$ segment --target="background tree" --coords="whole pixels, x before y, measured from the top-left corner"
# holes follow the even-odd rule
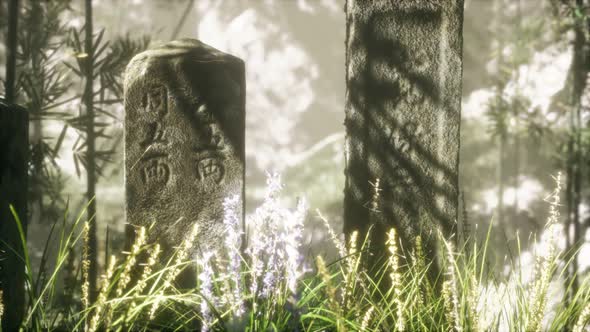
[[[25,290],[25,264],[22,259],[25,251],[22,245],[21,238],[26,237],[27,225],[26,201],[27,185],[26,171],[28,144],[28,116],[27,111],[15,104],[17,95],[16,84],[16,56],[18,51],[17,38],[19,11],[19,1],[11,0],[8,5],[8,25],[6,43],[7,53],[5,91],[5,100],[0,100],[0,144],[2,151],[0,158],[0,287],[3,291],[1,300],[5,307],[4,311],[5,315],[1,322],[3,331],[17,331],[24,316]],[[11,206],[21,219],[21,227],[17,227]]]
[[[577,292],[579,285],[578,274],[581,273],[575,253],[581,248],[587,227],[582,219],[582,205],[584,198],[582,189],[589,179],[588,175],[584,176],[587,164],[590,159],[588,136],[588,124],[583,124],[583,118],[589,114],[587,88],[590,70],[590,15],[589,2],[585,0],[567,0],[557,1],[553,0],[552,4],[560,38],[568,38],[572,34],[572,59],[568,74],[568,80],[565,87],[562,91],[562,97],[557,105],[567,119],[568,125],[567,141],[565,164],[567,178],[566,187],[566,194],[567,214],[565,222],[566,236],[566,243],[568,255],[566,259],[572,259],[572,263],[569,267],[568,276],[566,280],[566,287],[571,283],[570,298]]]
[[[21,103],[29,110],[31,122],[29,184],[29,209],[32,223],[59,218],[65,202],[63,194],[64,179],[60,170],[55,161],[68,128],[66,123],[69,113],[58,109],[63,105],[79,97],[69,96],[71,87],[61,61],[66,40],[66,30],[61,19],[65,10],[69,10],[70,0],[59,0],[50,2],[28,1],[23,2],[22,16],[23,28],[19,30],[19,44],[21,50],[18,61],[20,69],[18,88],[22,92],[20,96]],[[43,130],[45,120],[56,121],[63,126],[59,136],[53,137]]]
[[[515,7],[507,11],[508,3],[503,0],[494,0],[494,22],[490,32],[494,39],[494,49],[491,59],[493,66],[491,82],[494,87],[494,96],[487,106],[487,114],[490,123],[492,139],[497,140],[497,178],[498,194],[496,214],[496,219],[500,224],[504,224],[506,217],[517,218],[519,213],[519,179],[521,175],[522,143],[522,137],[526,132],[526,128],[534,125],[535,118],[530,116],[531,104],[529,98],[522,93],[522,87],[529,78],[521,76],[521,66],[526,65],[532,55],[531,50],[537,47],[539,37],[542,33],[543,22],[533,20],[524,25],[522,15],[522,5],[521,0],[510,2]],[[511,186],[514,193],[512,205],[509,210],[505,205],[506,188]]]
[[[580,247],[585,232],[582,232],[581,207],[582,201],[582,187],[589,179],[583,177],[587,157],[588,153],[588,149],[584,149],[583,142],[582,133],[587,130],[582,123],[582,109],[584,93],[589,78],[590,68],[590,43],[588,36],[590,32],[589,3],[584,0],[576,0],[572,7],[571,13],[574,21],[574,37],[572,67],[571,71],[572,75],[571,108],[571,126],[573,145],[572,143],[570,153],[572,160],[572,166],[570,177],[573,184],[571,192],[573,207],[572,215],[573,233],[571,241],[573,251],[576,252]],[[578,271],[577,255],[573,260],[572,266],[574,279],[572,289],[572,294],[576,293],[579,287],[579,282],[577,277]]]
[[[12,104],[15,100],[16,88],[16,59],[18,50],[17,49],[18,20],[19,12],[19,0],[10,0],[8,3],[8,28],[6,42],[7,57],[6,66],[5,95],[5,99],[8,104]]]
[[[94,302],[96,299],[98,271],[98,259],[96,203],[96,185],[97,183],[95,145],[96,141],[94,104],[94,91],[93,87],[94,77],[94,46],[92,14],[92,0],[85,0],[85,32],[84,47],[85,55],[83,58],[83,71],[85,79],[85,86],[84,93],[82,98],[85,106],[86,128],[86,158],[87,188],[86,197],[89,202],[87,214],[90,222],[89,240],[90,258],[89,277],[90,287],[90,301]]]
[[[495,41],[496,46],[495,53],[496,71],[494,79],[495,91],[495,96],[489,107],[488,114],[492,120],[493,126],[492,137],[497,138],[498,150],[498,165],[497,170],[498,196],[497,217],[500,224],[504,222],[504,203],[505,181],[505,154],[508,131],[507,107],[503,97],[504,88],[508,80],[507,74],[503,70],[505,65],[504,56],[504,36],[503,29],[504,5],[503,0],[494,0],[494,17],[493,32],[497,39]]]
[[[72,73],[84,87],[78,116],[68,119],[68,125],[77,131],[78,135],[73,148],[74,152],[73,157],[77,175],[81,176],[82,169],[86,170],[86,180],[87,218],[91,221],[89,246],[91,263],[89,271],[89,277],[91,293],[91,300],[95,295],[99,261],[100,261],[97,229],[98,225],[96,191],[98,181],[108,163],[113,162],[113,156],[117,154],[123,131],[115,129],[113,124],[120,121],[113,112],[113,107],[121,105],[123,96],[122,76],[125,67],[132,57],[146,48],[150,41],[148,37],[133,38],[129,36],[116,37],[111,41],[104,41],[105,30],[101,30],[97,33],[93,33],[93,26],[92,5],[91,0],[84,0],[85,26],[80,29],[72,28],[69,33],[68,45],[72,48],[76,59],[75,63],[65,62]],[[83,32],[85,38],[81,38]]]

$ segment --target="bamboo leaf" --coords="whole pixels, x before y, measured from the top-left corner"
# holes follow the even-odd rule
[[[100,44],[104,35],[105,29],[103,28],[104,29],[100,29],[95,38],[95,40],[92,46],[92,52],[95,58],[97,58],[97,56],[96,52],[93,51],[96,50]]]
[[[79,144],[81,145],[77,147],[76,151],[83,151],[83,150],[87,145],[87,140],[84,139],[82,143],[83,144]]]
[[[73,156],[75,168],[78,178],[80,178],[80,169],[79,165],[78,156],[75,152]]]
[[[102,54],[107,48],[109,46],[109,42],[108,41],[103,44],[102,45],[98,51],[94,53],[94,59],[99,59],[99,58]],[[107,58],[106,57],[102,59],[103,61]],[[97,67],[99,67],[96,64],[94,65]]]
[[[95,112],[96,110],[97,112],[105,115],[115,120],[119,121],[121,119],[119,119],[113,114],[107,111],[100,108],[95,108]]]
[[[74,72],[78,77],[83,77],[83,75],[80,70],[75,68],[74,66],[69,63],[64,61],[63,64]],[[80,65],[79,61],[78,64],[79,68],[81,68]]]
[[[74,143],[73,148],[72,146],[72,151],[76,151],[76,147],[77,147],[82,138],[82,137],[83,136],[79,135]]]
[[[65,104],[80,98],[82,96],[78,95],[77,95],[70,98],[63,100],[59,102],[47,105],[42,109],[45,111],[54,108],[59,107],[65,105]]]
[[[65,137],[65,135],[67,131],[68,126],[69,125],[65,124],[59,136],[55,146],[54,145],[53,154],[53,158],[57,158],[56,157],[61,146]]]

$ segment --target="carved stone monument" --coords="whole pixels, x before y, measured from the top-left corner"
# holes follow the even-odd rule
[[[0,288],[3,293],[3,298],[0,298],[5,307],[1,330],[6,331],[17,331],[23,316],[25,307],[25,265],[22,259],[24,250],[18,228],[9,206],[13,206],[21,222],[25,236],[27,231],[27,177],[29,148],[28,141],[28,111],[16,105],[7,104],[0,100],[0,237]]]
[[[134,57],[127,67],[125,79],[125,151],[126,221],[133,226],[153,226],[149,234],[151,239],[159,241],[169,253],[190,233],[194,223],[199,223],[198,246],[212,248],[223,242],[223,199],[232,195],[244,195],[245,129],[245,67],[243,61],[236,57],[221,52],[197,40],[181,39],[144,52]]]
[[[371,224],[375,227],[373,244],[385,243],[386,229],[396,227],[405,248],[411,248],[416,235],[421,234],[430,250],[434,250],[434,236],[439,228],[446,237],[451,235],[457,218],[458,198],[458,169],[462,66],[462,34],[463,0],[348,0],[346,5],[347,25],[346,55],[347,82],[346,117],[346,171],[344,225],[347,234],[356,229],[364,233]]]

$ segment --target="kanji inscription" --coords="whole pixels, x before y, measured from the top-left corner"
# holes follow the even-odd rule
[[[161,116],[166,114],[168,110],[167,99],[167,89],[163,86],[157,86],[153,87],[149,87],[147,92],[144,96],[142,102],[144,109],[148,112],[157,114]]]
[[[170,175],[170,168],[166,162],[165,156],[161,157],[153,157],[147,160],[144,164],[142,171],[142,180],[145,185],[164,185],[168,182]]]
[[[221,52],[196,40],[183,39],[143,52],[132,59],[126,70],[125,87],[125,123],[126,207],[128,223],[135,226],[154,224],[151,233],[152,238],[156,237],[164,245],[165,253],[171,253],[174,248],[192,228],[194,223],[201,223],[200,243],[196,248],[213,247],[223,242],[222,203],[225,198],[235,194],[244,194],[244,168],[245,98],[244,63],[238,58]]]

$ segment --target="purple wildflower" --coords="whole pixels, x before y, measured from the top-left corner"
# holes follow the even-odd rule
[[[241,266],[241,258],[240,251],[242,236],[241,226],[239,222],[239,218],[237,212],[239,209],[240,197],[239,195],[235,195],[225,199],[223,204],[224,210],[224,221],[226,235],[225,239],[225,243],[229,260],[228,268],[229,274],[234,286],[232,294],[231,304],[236,308],[234,313],[236,317],[240,317],[245,311],[242,296],[242,291],[240,274]]]
[[[214,254],[213,252],[206,252],[198,262],[201,269],[201,271],[198,277],[200,282],[200,291],[202,299],[201,302],[202,327],[200,332],[207,332],[212,324],[213,318],[209,305],[210,301],[213,305],[215,302],[215,296],[213,293],[213,281],[214,273],[210,263],[210,261]]]
[[[280,176],[275,173],[269,175],[267,182],[267,190],[263,204],[257,209],[248,222],[253,229],[251,241],[248,252],[252,260],[252,282],[250,290],[255,296],[258,291],[260,279],[262,279],[262,286],[260,292],[261,298],[269,298],[273,294],[280,291],[280,286],[285,284],[291,292],[295,294],[297,281],[304,271],[302,267],[302,257],[299,251],[301,245],[303,233],[303,222],[306,209],[305,200],[300,201],[296,210],[291,211],[281,205],[278,196],[281,190]]]

